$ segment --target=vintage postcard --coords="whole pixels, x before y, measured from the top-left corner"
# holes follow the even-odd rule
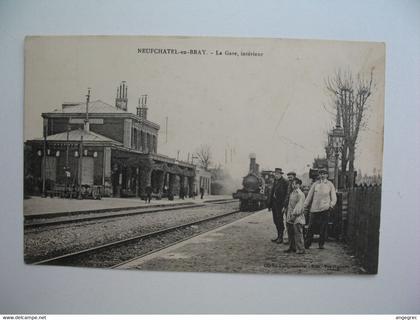
[[[173,37],[141,36],[28,36],[25,43],[24,157],[24,257],[27,264],[170,271],[268,273],[340,274],[377,274],[378,268],[384,117],[385,43],[251,38]]]

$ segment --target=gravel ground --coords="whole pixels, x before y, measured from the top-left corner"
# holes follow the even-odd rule
[[[24,234],[25,261],[29,263],[80,250],[110,242],[124,239],[170,227],[176,225],[185,223],[236,210],[238,209],[238,203],[228,203],[226,204],[206,204],[206,207],[149,213],[140,215],[108,219],[104,221],[93,221],[88,223],[72,224],[66,228],[58,229],[46,230],[38,232],[29,232]]]
[[[131,262],[124,268],[131,269],[162,271],[207,272],[275,273],[326,274],[360,274],[360,266],[355,258],[350,254],[342,243],[330,241],[326,243],[324,250],[319,250],[316,242],[305,254],[287,253],[283,252],[289,247],[283,244],[276,244],[270,241],[275,232],[271,214],[265,210],[248,216],[232,224],[199,236],[156,253]]]
[[[86,267],[99,267],[103,268],[115,266],[115,265],[140,256],[147,254],[153,251],[161,249],[183,240],[205,232],[252,214],[248,212],[238,212],[231,215],[223,217],[210,221],[204,222],[187,227],[175,230],[155,237],[139,240],[109,248],[93,253],[85,254],[81,256],[71,258],[57,262],[52,264],[60,265]]]

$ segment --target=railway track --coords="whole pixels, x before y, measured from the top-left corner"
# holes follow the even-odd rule
[[[30,231],[36,231],[40,228],[45,227],[61,225],[65,227],[70,224],[115,218],[150,213],[166,211],[180,210],[201,207],[206,206],[203,204],[187,204],[183,205],[179,205],[171,207],[158,208],[148,209],[149,208],[127,210],[123,211],[122,210],[106,212],[94,213],[84,213],[77,215],[72,215],[68,216],[47,218],[41,219],[37,221],[31,221],[25,222],[24,226],[25,232]]]
[[[193,208],[202,207],[206,205],[217,204],[226,204],[236,202],[238,200],[230,199],[224,199],[220,200],[206,201],[203,203],[188,202],[184,204],[177,203],[172,206],[166,205],[154,205],[150,207],[118,208],[106,210],[98,210],[75,213],[70,213],[66,215],[62,213],[50,214],[44,214],[39,218],[29,216],[24,218],[24,226],[25,232],[29,231],[30,232],[43,227],[62,225],[64,227],[68,224],[84,222],[121,217],[148,213],[186,209]]]
[[[198,235],[253,213],[235,210],[230,212],[173,226],[156,231],[136,236],[121,240],[111,242],[82,250],[50,258],[33,262],[26,262],[38,265],[55,265],[76,266],[97,267],[116,268],[132,260],[162,249],[179,242]]]
[[[231,199],[227,200],[220,200],[206,201],[203,203],[210,204],[225,204],[229,203],[238,202],[240,201],[237,199]]]

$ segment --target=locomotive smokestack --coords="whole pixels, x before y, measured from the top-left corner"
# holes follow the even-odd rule
[[[256,166],[256,157],[255,153],[251,153],[249,156],[250,159],[250,163],[249,172],[255,172]]]

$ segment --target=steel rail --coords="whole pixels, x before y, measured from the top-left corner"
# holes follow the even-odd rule
[[[93,215],[88,217],[83,217],[72,219],[66,219],[31,223],[24,224],[24,229],[29,231],[35,231],[32,229],[56,225],[64,225],[68,224],[98,220],[112,219],[112,218],[128,216],[145,214],[149,213],[170,211],[202,207],[206,205],[202,204],[193,204],[191,205],[178,206],[163,208],[159,208],[140,211],[139,209],[127,210],[128,212],[122,213],[119,211],[114,214],[91,214],[87,213],[81,215]]]
[[[240,200],[237,199],[232,199],[228,200],[224,200],[216,201],[208,202],[204,202],[207,204],[225,204],[237,202]]]
[[[43,260],[37,261],[30,264],[38,265],[46,264],[59,261],[81,256],[84,254],[89,254],[106,249],[136,241],[153,237],[157,236],[174,231],[178,229],[185,228],[194,225],[214,220],[240,212],[240,210],[236,210],[234,211],[215,216],[203,219],[198,220],[184,224],[177,225],[156,231],[136,236],[121,240],[115,241],[101,245],[62,255],[55,257]]]

